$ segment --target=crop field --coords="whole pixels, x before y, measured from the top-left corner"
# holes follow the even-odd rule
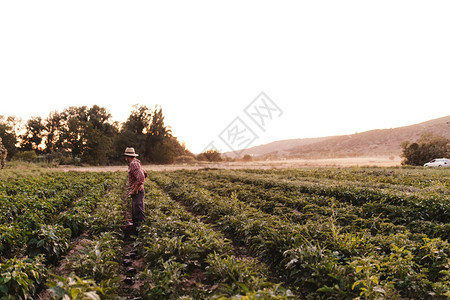
[[[414,168],[316,168],[318,169],[226,170],[209,169],[150,172],[146,182],[145,206],[147,219],[136,236],[128,237],[122,231],[124,219],[129,218],[130,200],[124,200],[127,172],[65,172],[38,170],[4,170],[0,172],[0,299],[369,299],[450,299],[450,170]],[[125,264],[134,249],[138,253]]]

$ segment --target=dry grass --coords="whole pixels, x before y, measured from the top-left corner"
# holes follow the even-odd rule
[[[362,157],[340,158],[306,159],[270,161],[233,162],[207,163],[184,164],[162,165],[145,165],[143,169],[151,171],[169,171],[182,169],[195,170],[205,168],[232,169],[261,169],[284,168],[326,167],[340,167],[363,166],[374,166],[383,167],[400,166],[401,162],[401,157],[393,157],[375,156],[373,157]],[[65,171],[112,172],[117,171],[127,171],[127,165],[123,165],[121,166],[80,167],[74,166],[61,166],[54,169]]]

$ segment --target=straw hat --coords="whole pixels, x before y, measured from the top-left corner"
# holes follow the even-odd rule
[[[136,157],[139,155],[135,153],[135,149],[131,147],[129,147],[127,148],[126,149],[123,155],[126,156]]]

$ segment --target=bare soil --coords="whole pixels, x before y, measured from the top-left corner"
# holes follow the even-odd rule
[[[228,169],[266,169],[289,168],[302,168],[325,167],[341,167],[364,166],[391,167],[401,165],[401,157],[371,156],[373,157],[356,157],[334,158],[306,159],[281,160],[275,161],[261,161],[239,162],[200,163],[190,164],[153,165],[144,165],[144,169],[150,171],[171,171],[183,169],[191,170],[195,170],[207,168]],[[72,166],[60,166],[54,170],[69,171],[106,172],[127,171],[128,165],[122,165],[118,166],[90,166],[86,167]]]
[[[72,246],[69,252],[61,258],[60,264],[56,267],[55,272],[56,275],[61,276],[68,276],[73,270],[68,267],[68,264],[70,264],[70,258],[74,257],[76,255],[81,253],[85,247],[86,243],[90,242],[89,241],[88,236],[86,232],[82,232],[84,233],[78,237],[72,242]]]

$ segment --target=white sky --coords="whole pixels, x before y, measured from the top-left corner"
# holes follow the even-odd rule
[[[250,146],[285,139],[347,134],[373,129],[404,126],[448,115],[450,111],[450,1],[444,1],[212,1],[0,1],[0,115],[16,115],[26,120],[31,116],[46,116],[53,110],[61,111],[69,106],[98,105],[107,107],[116,121],[125,121],[134,104],[161,105],[166,118],[174,133],[192,152],[200,152],[212,141],[218,142],[218,136],[238,116],[259,136]],[[268,122],[264,132],[248,119],[243,111],[263,90],[282,111],[282,115]]]

